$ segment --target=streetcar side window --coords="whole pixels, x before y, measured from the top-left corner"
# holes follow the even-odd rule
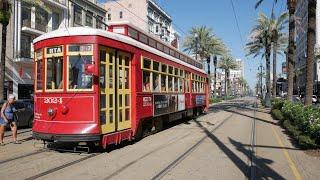
[[[168,76],[168,91],[171,92],[173,91],[173,77],[172,76]]]
[[[178,86],[179,86],[178,83],[178,78],[176,77],[174,77],[174,91],[177,92],[179,91]]]
[[[189,72],[185,72],[185,77],[186,79],[185,84],[186,88],[186,92],[190,92],[190,73]]]
[[[36,64],[35,62],[36,68],[36,91],[41,91],[43,88],[42,82],[43,72],[43,62],[42,58],[43,56],[42,49],[41,49],[35,52],[35,60]]]
[[[153,75],[153,92],[160,92],[160,78],[159,74],[154,72]]]
[[[143,91],[146,92],[150,92],[151,82],[151,73],[147,71],[143,71]]]
[[[163,74],[161,74],[161,92],[166,92],[167,90],[166,79],[167,81],[167,76]]]

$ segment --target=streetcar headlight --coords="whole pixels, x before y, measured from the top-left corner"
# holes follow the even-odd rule
[[[55,111],[51,108],[48,109],[48,114],[49,116],[53,116],[55,112],[53,112]]]

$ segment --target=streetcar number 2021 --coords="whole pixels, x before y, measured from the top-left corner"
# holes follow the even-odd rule
[[[62,102],[62,98],[56,98],[52,97],[54,98],[44,98],[44,103],[47,104],[62,104],[63,100]]]

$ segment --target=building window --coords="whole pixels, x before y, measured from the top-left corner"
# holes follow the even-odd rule
[[[21,19],[22,27],[27,27],[31,28],[31,5],[24,3],[22,3]]]
[[[55,12],[53,12],[52,15],[52,30],[55,30],[59,28],[60,24],[60,14]]]
[[[103,17],[102,17],[98,15],[97,16],[96,22],[96,26],[98,29],[102,29],[105,30],[106,29],[105,26]]]
[[[33,39],[30,35],[24,34],[22,34],[21,37],[21,48],[20,57],[27,58],[31,58],[31,47]]]
[[[108,21],[111,21],[111,14],[109,14],[107,15]]]
[[[123,13],[124,12],[120,11],[119,16],[120,19],[124,18],[123,17]]]
[[[82,25],[82,11],[81,7],[80,7],[76,5],[74,5],[74,23],[78,25]]]
[[[43,32],[47,32],[48,20],[48,13],[43,9],[39,7],[37,7],[36,10],[36,16],[35,23],[36,29]]]
[[[86,26],[92,27],[93,25],[93,13],[91,12],[87,12],[86,15]]]

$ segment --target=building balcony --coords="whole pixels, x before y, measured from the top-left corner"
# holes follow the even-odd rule
[[[48,32],[48,29],[47,24],[36,24],[36,25],[35,29],[43,32]]]
[[[41,35],[45,33],[46,32],[42,31],[28,27],[24,26],[23,28],[22,26],[22,30],[21,28],[22,32],[24,32],[30,34],[37,35],[37,36]]]
[[[67,1],[65,0],[42,0],[45,2],[51,5],[61,9],[67,10],[68,8],[66,4]]]
[[[22,21],[22,27],[26,27],[31,28],[31,20],[29,19],[25,19],[23,20]]]

